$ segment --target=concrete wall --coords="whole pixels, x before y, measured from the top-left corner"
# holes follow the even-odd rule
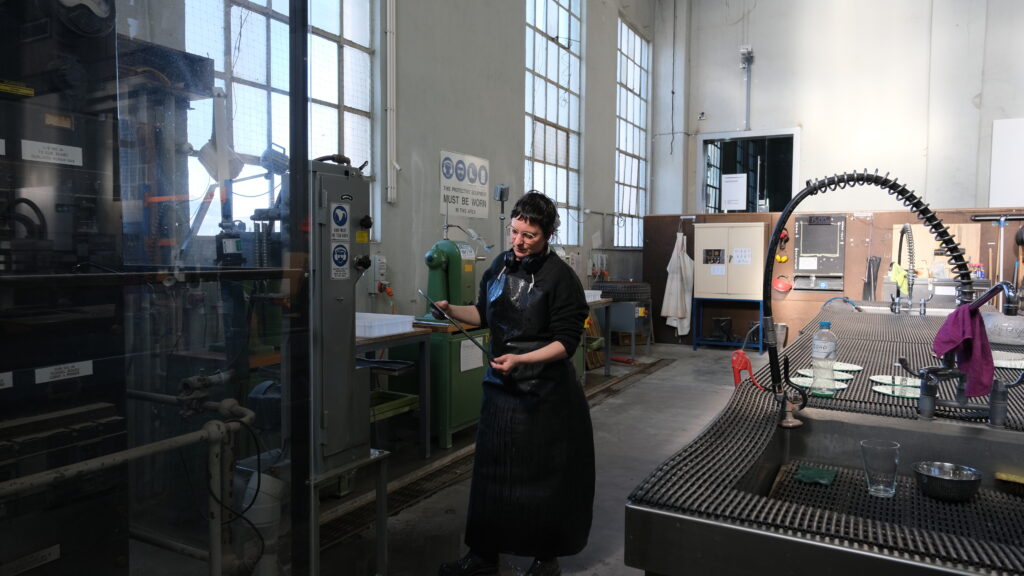
[[[1020,60],[1024,39],[1018,32],[1024,24],[1024,4],[1010,0],[846,0],[842,1],[788,0],[721,2],[714,0],[692,0],[688,58],[689,78],[687,130],[694,133],[734,131],[743,128],[745,102],[738,47],[748,43],[754,50],[750,128],[756,130],[802,128],[798,188],[808,179],[864,168],[892,173],[937,209],[987,206],[992,119],[1024,117],[1024,65]],[[806,200],[800,210],[886,210],[899,207],[882,193],[859,188],[853,195],[828,194]],[[686,179],[688,208],[694,206],[696,174],[691,164]],[[655,187],[657,198],[674,192]],[[697,151],[690,146],[691,163]],[[702,110],[706,120],[695,119]]]

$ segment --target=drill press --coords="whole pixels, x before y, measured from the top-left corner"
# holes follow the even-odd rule
[[[487,366],[486,358],[468,337],[447,322],[434,319],[429,310],[429,303],[424,302],[424,315],[417,317],[417,326],[432,328],[433,332],[430,339],[431,397],[431,426],[441,448],[452,447],[452,433],[477,423],[482,397],[482,383]],[[476,300],[475,250],[470,243],[443,239],[431,247],[424,257],[428,270],[427,296],[436,301],[445,300],[454,305],[473,305]],[[489,347],[489,329],[464,326],[466,334]],[[416,390],[415,378],[403,378],[394,384],[397,390],[411,393]],[[393,357],[403,359],[415,359],[416,350],[412,347],[394,350]]]

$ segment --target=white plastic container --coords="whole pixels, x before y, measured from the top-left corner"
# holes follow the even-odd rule
[[[602,291],[600,290],[584,290],[587,303],[593,301],[600,300]]]
[[[411,331],[414,317],[409,315],[400,315],[356,312],[356,338],[368,338],[379,337]]]

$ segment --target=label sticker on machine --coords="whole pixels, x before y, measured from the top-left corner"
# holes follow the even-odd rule
[[[469,340],[463,340],[460,344],[460,371],[464,372],[478,368],[483,367],[483,354],[479,348]]]
[[[350,235],[351,228],[349,224],[350,204],[337,203],[332,205],[331,216],[331,227],[330,240],[337,242],[348,242],[351,240]]]
[[[344,280],[350,278],[349,257],[349,249],[347,245],[342,243],[336,243],[332,245],[331,256],[332,260],[331,271],[331,280]]]
[[[732,264],[743,265],[747,265],[751,264],[751,248],[733,248]]]
[[[39,384],[91,375],[93,374],[93,361],[82,361],[57,365],[35,369],[35,382]]]
[[[4,389],[13,387],[13,372],[2,372],[0,375],[0,389]]]
[[[467,261],[475,262],[476,256],[475,251],[471,245],[464,243],[458,243],[457,245],[460,253],[460,257],[463,261]]]
[[[800,270],[817,270],[818,266],[818,260],[816,256],[806,257],[801,256],[798,262],[798,266]]]
[[[51,143],[33,141],[29,140],[22,140],[22,159],[29,160],[75,166],[83,166],[83,152],[81,147],[68,146]]]

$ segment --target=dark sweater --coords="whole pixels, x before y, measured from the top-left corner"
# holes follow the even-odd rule
[[[492,341],[492,349],[496,357],[510,350],[508,345],[518,342],[535,342],[544,344],[555,341],[562,343],[569,358],[573,355],[580,342],[589,309],[582,286],[575,272],[562,260],[555,255],[547,254],[538,270],[532,273],[527,270],[531,266],[520,266],[514,271],[505,271],[511,278],[520,280],[529,293],[519,296],[530,300],[530,310],[536,311],[534,299],[543,298],[540,308],[544,314],[529,313],[520,318],[517,326],[504,327],[506,342]],[[492,319],[489,310],[488,286],[502,271],[505,266],[504,252],[494,260],[482,278],[476,305],[481,319],[481,327],[491,327]]]

